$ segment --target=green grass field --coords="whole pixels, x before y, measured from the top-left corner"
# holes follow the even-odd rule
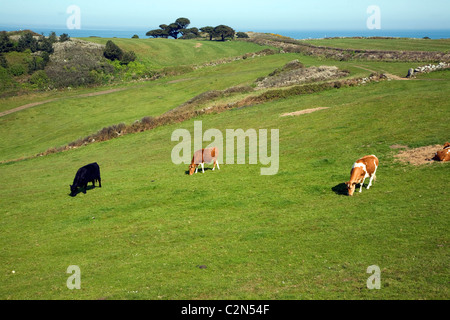
[[[262,47],[248,42],[232,41],[227,42],[199,40],[186,40],[178,41],[171,39],[131,39],[119,38],[109,39],[92,37],[94,38],[80,38],[83,40],[103,44],[110,40],[117,44],[122,49],[127,51],[131,50],[135,52],[139,61],[145,65],[157,69],[174,66],[185,65],[200,65],[200,64],[221,59],[235,57],[251,52],[262,50],[267,47]]]
[[[450,87],[449,71],[441,71],[408,81],[385,81],[290,98],[200,117],[64,152],[0,165],[1,195],[0,215],[1,241],[0,299],[6,299],[294,299],[449,299],[449,272],[448,227],[449,169],[448,162],[415,166],[397,162],[394,157],[398,150],[390,148],[394,143],[416,147],[443,143],[450,140],[445,119],[450,109],[449,97]],[[94,132],[104,126],[122,122],[129,123],[144,116],[161,114],[207,90],[220,90],[240,84],[247,84],[296,58],[308,66],[327,64],[350,70],[352,77],[371,74],[367,69],[405,75],[409,63],[355,62],[326,61],[294,54],[281,54],[199,69],[191,73],[150,82],[124,85],[125,90],[102,96],[76,98],[77,94],[86,93],[88,89],[73,90],[69,96],[45,94],[34,96],[36,100],[56,97],[58,100],[0,118],[1,161],[29,156]],[[170,140],[173,130],[184,128],[193,133],[194,121],[202,121],[203,129],[216,128],[225,134],[226,129],[279,129],[280,170],[273,176],[260,176],[261,164],[221,164],[220,169],[190,176],[185,173],[189,165],[173,165],[170,152],[177,143]],[[365,154],[376,154],[381,162],[373,187],[349,197],[343,194],[353,162]],[[69,187],[78,168],[95,160],[101,166],[102,188],[92,188],[71,198]],[[66,285],[68,265],[79,265],[81,272],[81,290],[69,290]],[[370,275],[366,271],[372,264],[381,268],[381,290],[369,290],[365,284]],[[283,113],[318,107],[330,108],[295,117],[279,117]],[[167,50],[193,50],[189,48],[170,47],[173,42],[157,40],[167,45]],[[17,105],[17,97],[2,100],[10,108]],[[145,48],[152,40],[127,40],[123,43],[134,41]],[[217,52],[204,56],[204,61],[217,59]]]
[[[405,51],[436,51],[449,52],[450,48],[450,39],[416,39],[410,38],[388,39],[378,39],[364,38],[360,39],[354,38],[339,38],[335,39],[330,39],[304,40],[308,43],[319,46],[323,46],[347,49],[374,50],[384,50],[388,51],[392,50]]]

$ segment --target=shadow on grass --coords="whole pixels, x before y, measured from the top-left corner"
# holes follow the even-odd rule
[[[204,170],[206,174],[206,171],[211,170],[212,172],[212,168],[206,168],[205,166]],[[201,168],[199,168],[197,174],[201,174],[203,173]],[[186,170],[185,173],[187,175],[189,175],[189,170]],[[195,175],[195,174],[196,173],[192,174]]]
[[[73,196],[70,192],[68,195],[72,197],[74,197],[80,193],[81,192],[85,193],[90,190],[94,189],[96,187],[94,185],[88,186],[87,185],[86,192],[85,192],[84,188],[81,188],[83,187],[77,189],[76,193]]]
[[[347,187],[345,183],[341,183],[337,185],[333,187],[332,186],[332,191],[334,192],[338,195],[342,195],[347,196],[348,194],[348,192]]]

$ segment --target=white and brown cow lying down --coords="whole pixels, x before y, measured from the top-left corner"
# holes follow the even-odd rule
[[[204,173],[204,163],[214,163],[214,166],[212,170],[215,170],[216,163],[219,170],[220,170],[219,164],[217,160],[218,155],[219,155],[217,146],[212,148],[207,148],[195,151],[193,158],[189,167],[189,175],[192,175],[194,172],[197,173],[199,164],[200,164],[202,168],[202,172]]]
[[[378,158],[374,155],[369,155],[363,157],[355,162],[352,167],[350,180],[346,183],[348,191],[348,195],[352,196],[355,190],[356,184],[360,184],[360,188],[359,192],[362,192],[363,183],[366,178],[370,178],[369,184],[367,187],[368,190],[372,184],[372,182],[376,177],[376,172],[379,163]]]
[[[439,161],[450,161],[450,143],[448,142],[446,142],[443,149],[436,152],[432,160]]]

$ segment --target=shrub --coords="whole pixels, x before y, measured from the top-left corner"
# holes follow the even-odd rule
[[[125,52],[124,52],[120,60],[121,64],[123,64],[127,65],[131,62],[135,61],[136,59],[136,54],[132,51],[127,51]]]
[[[114,41],[108,40],[106,44],[106,45],[105,49],[103,53],[105,58],[106,58],[112,61],[119,60],[121,60],[123,55],[123,51],[113,42]]]
[[[3,54],[0,54],[0,66],[6,69],[7,67],[8,69],[8,63],[6,59]]]
[[[48,88],[49,84],[50,84],[50,80],[44,70],[37,70],[30,78],[30,83],[35,87],[42,89]]]
[[[11,75],[16,76],[20,76],[26,73],[26,71],[27,71],[25,66],[21,64],[13,64],[9,67],[9,71]]]
[[[61,42],[70,41],[70,36],[68,34],[64,33],[60,35],[59,41]]]
[[[236,34],[237,38],[249,38],[248,34],[244,32],[237,32]]]

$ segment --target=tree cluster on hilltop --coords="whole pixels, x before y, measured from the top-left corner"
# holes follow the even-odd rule
[[[167,38],[171,37],[175,39],[190,39],[202,37],[201,36],[200,32],[207,34],[210,40],[217,38],[224,42],[227,39],[234,39],[236,34],[235,30],[230,27],[225,25],[221,25],[214,27],[210,26],[206,26],[199,29],[195,27],[191,28],[187,28],[190,24],[190,20],[186,18],[178,18],[175,22],[168,25],[166,24],[161,24],[158,29],[151,30],[146,33],[146,36],[157,38]],[[238,37],[243,37],[243,33],[238,33]],[[181,33],[181,37],[179,36]]]

